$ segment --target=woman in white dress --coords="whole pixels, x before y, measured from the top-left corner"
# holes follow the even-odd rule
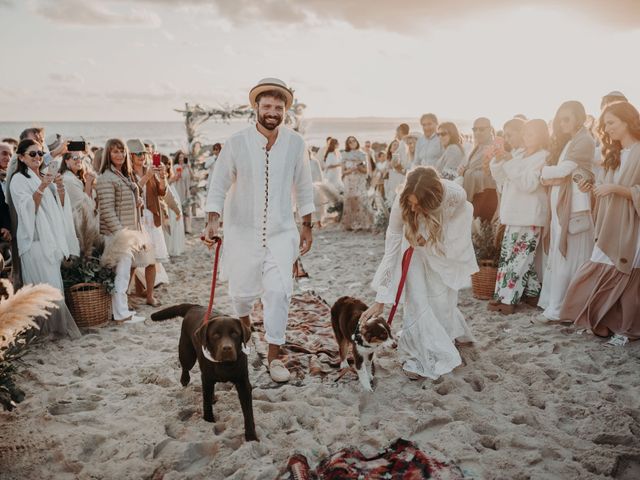
[[[478,270],[471,239],[472,208],[462,187],[453,182],[441,179],[433,167],[417,167],[409,172],[404,187],[394,202],[386,235],[385,254],[377,270],[372,285],[377,292],[376,303],[363,314],[361,321],[382,314],[384,305],[394,303],[400,282],[403,256],[408,247],[414,248],[404,288],[404,305],[403,328],[398,341],[399,354],[405,374],[411,378],[425,377],[435,379],[453,370],[462,362],[454,341],[471,342],[473,337],[457,305],[458,291],[468,283],[469,276]]]
[[[324,156],[325,172],[325,179],[335,188],[340,192],[343,192],[344,188],[342,180],[342,163],[340,153],[338,149],[339,143],[337,139],[332,138],[330,141]]]
[[[562,104],[553,121],[551,144],[551,154],[541,172],[541,184],[549,187],[550,209],[543,244],[548,255],[542,288],[538,305],[544,309],[543,315],[549,320],[555,321],[560,319],[560,312],[568,286],[580,266],[589,259],[594,243],[594,232],[591,214],[591,203],[590,194],[580,191],[577,181],[581,179],[593,178],[592,163],[595,142],[584,126],[586,119],[586,113],[582,104],[576,101],[569,101]]]
[[[405,152],[402,156],[399,150],[401,147],[406,149],[406,145],[403,141],[402,146],[398,140],[393,140],[389,145],[387,149],[387,158],[390,163],[388,178],[385,185],[386,198],[391,205],[396,197],[398,187],[405,181],[406,171],[408,165],[406,161],[407,154]]]
[[[183,212],[183,216],[185,233],[191,233],[191,186],[193,178],[193,173],[189,164],[188,159],[185,153],[179,150],[174,156],[173,169],[173,179],[171,183],[174,187],[180,199],[181,207]]]
[[[561,319],[575,322],[577,326],[590,329],[596,335],[605,337],[614,334],[609,343],[616,345],[623,345],[640,337],[640,115],[634,106],[626,102],[617,102],[606,107],[599,122],[599,133],[602,140],[604,164],[602,182],[593,186],[582,181],[580,185],[586,191],[591,190],[597,200],[596,209],[596,242],[590,259],[579,269],[571,283],[560,315]]]
[[[83,152],[67,152],[63,157],[60,169],[64,184],[67,197],[71,203],[75,228],[81,247],[81,253],[85,255],[92,255],[94,244],[86,244],[99,236],[99,221],[96,213],[95,192],[95,183],[97,176],[91,171],[85,168],[84,162],[86,158]]]
[[[166,170],[169,182],[164,200],[167,206],[166,217],[166,221],[163,222],[165,241],[168,253],[171,257],[183,255],[185,249],[185,237],[184,224],[182,218],[183,213],[178,193],[171,181],[173,174],[171,159],[163,154],[162,160]]]
[[[373,223],[373,213],[369,206],[367,191],[367,174],[369,170],[367,166],[367,158],[364,152],[360,150],[360,146],[358,141],[354,136],[350,136],[345,140],[346,147],[342,157],[342,181],[344,185],[344,198],[342,219],[341,220],[343,228],[347,230],[371,230]]]
[[[62,260],[66,257],[79,254],[79,247],[72,219],[71,202],[65,198],[65,190],[62,176],[50,169],[42,171],[44,153],[41,145],[34,140],[25,139],[17,146],[17,169],[10,182],[11,197],[17,213],[17,243],[24,284],[35,284],[46,283],[65,293],[60,269]],[[76,338],[81,335],[63,300],[47,319],[39,323],[41,334],[55,333]]]

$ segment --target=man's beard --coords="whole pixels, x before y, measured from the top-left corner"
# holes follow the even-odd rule
[[[282,117],[278,115],[262,115],[258,114],[258,123],[268,130],[273,130],[277,128],[282,122]]]

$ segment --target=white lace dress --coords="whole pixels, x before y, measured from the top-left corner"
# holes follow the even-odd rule
[[[403,328],[398,342],[400,359],[406,371],[433,379],[450,372],[462,362],[453,340],[473,341],[473,337],[458,306],[458,290],[468,283],[469,276],[478,270],[471,239],[472,205],[467,201],[464,189],[453,181],[441,180],[446,189],[442,207],[443,237],[442,252],[438,252],[432,247],[416,247],[409,268],[403,294]],[[404,252],[409,246],[404,234],[404,227],[398,197],[393,204],[386,236],[385,253],[371,286],[377,291],[376,301],[387,304],[394,302],[401,275],[401,263]],[[423,224],[421,228],[423,237],[427,237]]]

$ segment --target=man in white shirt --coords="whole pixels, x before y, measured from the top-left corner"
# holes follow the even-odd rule
[[[269,345],[267,360],[271,378],[277,382],[288,382],[289,372],[278,358],[280,347],[284,343],[290,301],[293,289],[293,266],[297,258],[310,250],[312,242],[312,230],[311,214],[315,211],[311,173],[304,140],[298,133],[280,126],[293,100],[293,93],[281,80],[274,78],[262,79],[250,92],[249,99],[256,112],[257,124],[236,133],[227,140],[217,160],[204,208],[208,215],[203,242],[212,247],[219,232],[220,216],[224,209],[225,243],[222,267],[229,281],[229,293],[237,315],[245,325],[250,326],[250,315],[254,302],[260,297],[264,308],[265,338]],[[298,213],[302,220],[302,230],[299,234],[294,220],[293,195]]]
[[[435,167],[443,152],[440,140],[437,134],[438,120],[435,114],[428,113],[421,116],[420,121],[424,135],[418,139],[416,146],[416,151],[413,166],[430,166]]]

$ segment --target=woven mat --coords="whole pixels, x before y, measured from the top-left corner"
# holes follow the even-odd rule
[[[337,345],[331,324],[330,306],[319,296],[313,292],[308,291],[292,297],[286,336],[287,342],[282,348],[282,359],[294,378],[301,379],[308,375],[325,376],[336,372],[336,368],[339,364]],[[257,352],[262,359],[266,359],[268,345],[264,338],[264,329],[262,305],[258,301],[251,315],[252,321],[255,331],[253,337]]]
[[[399,438],[383,451],[371,457],[367,457],[355,448],[346,448],[339,451],[322,460],[315,470],[311,469],[307,460],[302,454],[296,454],[290,458],[285,471],[279,476],[277,480],[374,480],[421,480],[425,479],[446,480],[464,480],[465,476],[459,467],[438,461],[423,452],[412,442]]]

